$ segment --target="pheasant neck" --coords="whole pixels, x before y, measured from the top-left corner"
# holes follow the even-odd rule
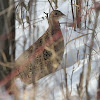
[[[53,20],[49,22],[49,26],[50,30],[54,30],[55,31],[60,29],[60,25],[58,21],[55,21]]]

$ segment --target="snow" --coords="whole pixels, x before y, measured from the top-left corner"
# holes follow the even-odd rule
[[[63,35],[65,41],[65,49],[64,58],[67,53],[67,62],[66,69],[68,76],[67,75],[68,83],[68,87],[70,91],[72,87],[72,92],[71,95],[73,99],[70,100],[78,100],[77,87],[75,87],[79,84],[80,74],[82,71],[83,64],[84,60],[83,59],[85,59],[85,65],[84,63],[85,68],[85,72],[84,77],[85,77],[84,81],[84,85],[85,85],[88,62],[87,60],[89,53],[89,48],[88,46],[86,50],[86,57],[84,58],[84,48],[85,48],[84,44],[87,44],[89,47],[90,42],[90,35],[87,36],[87,35],[72,41],[71,40],[84,34],[88,34],[86,29],[77,29],[75,32],[72,27],[61,24],[61,27]],[[66,91],[65,88],[65,84],[64,73],[63,69],[60,68],[58,71],[45,77],[41,79],[37,82],[38,84],[36,98],[36,100],[38,100],[42,99],[45,94],[45,99],[47,99],[52,98],[49,100],[54,99],[51,97],[54,97],[55,100],[62,100],[64,99],[64,95],[62,91]],[[91,77],[89,83],[89,90],[93,98],[90,100],[95,100],[96,94],[97,84],[97,80],[99,71],[98,71],[100,63],[100,57],[99,48],[100,40],[99,42],[100,34],[100,14],[98,18],[98,26],[96,29],[96,31],[97,35],[95,40],[95,44],[93,48],[93,58],[91,66],[92,70]],[[62,11],[67,17],[64,20],[63,18],[59,21],[66,22],[67,20],[67,25],[72,23],[73,22],[71,8],[70,4],[70,0],[68,0],[64,2],[61,0],[58,5],[59,5],[58,10]],[[23,50],[19,44],[20,42],[22,46],[24,41],[23,36],[25,35],[26,39],[28,36],[27,34],[29,30],[27,29],[24,30],[25,33],[23,35],[23,30],[21,25],[20,28],[16,28],[16,40],[18,40],[17,44],[15,45],[17,46],[16,51],[16,59],[23,51]],[[42,2],[38,4],[37,5],[37,18],[43,19],[40,17],[44,17],[46,15],[42,12],[49,12],[49,10],[50,6],[48,2]],[[35,25],[39,27],[39,32],[37,39],[44,33],[48,26],[48,23],[46,18]],[[27,92],[31,91],[33,94],[32,89],[32,84],[30,85],[28,85],[26,89],[27,96],[31,94]],[[17,79],[16,82],[18,84],[19,88],[23,86],[24,83],[19,79]],[[28,43],[29,39],[28,41],[27,39],[25,48],[26,50],[29,46]],[[91,16],[92,14],[92,20],[94,23],[94,15],[95,15],[92,11]],[[61,65],[64,66],[65,60],[66,59],[63,59],[63,61]],[[71,87],[71,77],[73,71],[72,84],[72,86]],[[91,34],[92,31],[90,29],[88,32],[89,33]],[[92,3],[90,0],[90,8],[92,4]],[[18,22],[16,22],[16,25],[18,25]],[[37,36],[35,32],[35,35],[33,36]],[[86,36],[88,38],[86,41]],[[67,43],[69,44],[66,45],[66,42]],[[36,41],[35,39],[34,43]],[[53,91],[53,92],[50,91],[54,90]],[[29,100],[28,97],[27,100]],[[82,26],[84,26],[83,24]],[[91,25],[90,27],[92,27]],[[74,72],[73,70],[74,68]],[[51,12],[51,9],[50,10]],[[83,21],[84,23],[84,20]],[[27,27],[27,24],[26,25]],[[72,42],[69,42],[70,41]],[[64,86],[61,86],[62,85]],[[62,87],[64,88],[61,88]]]

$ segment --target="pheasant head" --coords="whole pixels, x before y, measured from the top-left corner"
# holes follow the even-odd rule
[[[57,10],[53,10],[50,14],[49,17],[49,21],[48,19],[49,26],[54,26],[54,25],[59,23],[59,19],[63,17],[61,16],[65,16],[61,11]]]

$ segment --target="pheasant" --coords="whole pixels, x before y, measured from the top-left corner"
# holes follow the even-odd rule
[[[38,80],[51,73],[55,72],[58,67],[60,64],[62,60],[64,51],[64,42],[62,33],[60,27],[59,20],[63,15],[64,17],[64,14],[58,10],[54,10],[50,13],[48,21],[49,26],[46,32],[33,44],[18,57],[15,62],[16,63],[16,67],[21,65],[23,62],[25,66],[23,70],[24,71],[22,71],[16,76],[19,77],[24,83],[28,84],[32,84],[30,83],[35,82]],[[33,53],[33,56],[35,56],[33,60],[33,58],[31,58],[32,60],[31,62],[27,64],[28,63],[26,63],[29,58]],[[38,55],[34,55],[34,51],[35,53],[38,48],[40,53]]]

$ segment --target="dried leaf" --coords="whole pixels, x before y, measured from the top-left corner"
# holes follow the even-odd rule
[[[28,24],[30,22],[29,17],[30,16],[26,16],[26,20]]]
[[[19,15],[19,12],[16,13],[17,17],[17,21],[19,22],[20,25],[22,23],[21,19]]]
[[[27,7],[25,3],[23,2],[22,1],[22,5],[27,11]]]
[[[28,2],[28,9],[27,9],[29,12],[31,1],[31,0]]]

